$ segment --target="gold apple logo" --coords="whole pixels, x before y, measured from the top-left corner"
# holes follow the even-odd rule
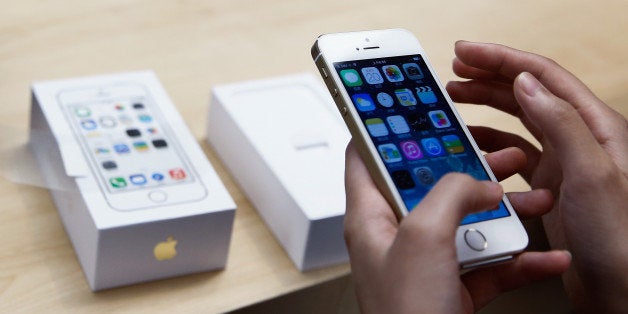
[[[172,236],[168,236],[166,240],[158,243],[155,246],[153,252],[156,260],[160,261],[167,260],[174,258],[177,254],[176,247],[178,241],[173,238]]]

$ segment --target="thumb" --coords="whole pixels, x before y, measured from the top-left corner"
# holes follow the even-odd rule
[[[516,77],[514,83],[514,94],[522,109],[534,124],[542,131],[543,135],[554,149],[558,159],[561,163],[563,172],[576,171],[588,166],[592,157],[603,155],[602,149],[576,109],[569,103],[554,95],[546,88],[530,73],[524,72]]]
[[[497,207],[503,196],[503,189],[498,183],[490,181],[477,181],[468,175],[460,173],[450,173],[442,177],[439,181],[419,204],[402,222],[402,225],[421,231],[429,230],[433,235],[439,235],[446,240],[455,237],[455,232],[463,217],[470,213]]]

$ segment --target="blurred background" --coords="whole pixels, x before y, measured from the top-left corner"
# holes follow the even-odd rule
[[[626,17],[628,2],[624,0],[586,1],[582,0],[530,1],[352,1],[202,1],[192,0],[44,1],[0,1],[0,128],[3,139],[27,135],[30,106],[30,84],[34,81],[147,69],[154,70],[195,136],[203,143],[211,88],[216,85],[302,72],[316,73],[309,50],[316,37],[323,33],[398,27],[409,29],[420,39],[441,81],[456,79],[451,70],[454,42],[460,39],[500,43],[550,57],[582,79],[599,97],[624,115],[628,115],[628,46]],[[92,294],[85,283],[71,246],[45,189],[25,186],[0,177],[0,229],[0,310],[33,312],[37,310],[78,311],[170,311],[174,310],[220,312],[238,310],[245,312],[356,312],[348,264],[303,274],[296,271],[207,144],[202,144],[210,160],[217,168],[239,206],[227,270],[213,274],[197,275]],[[508,308],[510,313],[549,312],[569,312],[558,279],[506,295],[485,312]],[[488,125],[513,118],[478,106],[459,105],[466,123]],[[520,190],[528,188],[520,178],[512,178],[505,183],[508,190]],[[531,138],[514,118],[508,130]]]

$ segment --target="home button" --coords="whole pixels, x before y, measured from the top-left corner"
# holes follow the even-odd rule
[[[167,195],[165,192],[158,190],[154,191],[153,191],[148,194],[149,199],[155,202],[160,203],[165,202],[167,199]]]
[[[476,251],[482,251],[486,249],[488,245],[488,244],[484,235],[479,231],[475,229],[471,228],[471,229],[466,230],[464,234],[464,238],[467,245],[472,249]]]

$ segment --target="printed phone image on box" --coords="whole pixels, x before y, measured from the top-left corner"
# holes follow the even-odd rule
[[[149,207],[174,204],[198,200],[206,196],[207,192],[187,158],[179,146],[172,133],[145,87],[135,83],[130,83],[62,91],[57,96],[61,108],[76,137],[109,205],[116,210],[135,210]]]

